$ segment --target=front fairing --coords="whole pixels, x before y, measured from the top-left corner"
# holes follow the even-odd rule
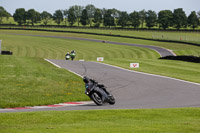
[[[85,89],[85,94],[88,95],[93,91],[95,86],[90,87],[92,86],[87,84],[85,85],[86,91]]]

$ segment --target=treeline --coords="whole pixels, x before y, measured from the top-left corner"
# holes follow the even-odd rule
[[[97,8],[93,5],[81,6],[76,5],[64,10],[57,10],[52,14],[44,10],[41,14],[33,9],[29,9],[27,12],[24,8],[18,8],[13,15],[14,20],[20,25],[29,25],[29,24],[33,25],[38,23],[42,23],[44,25],[48,25],[52,19],[59,25],[64,22],[65,25],[74,26],[75,23],[77,23],[79,28],[80,24],[83,26],[98,27],[102,25],[106,27],[113,27],[120,26],[124,28],[127,27],[139,28],[139,27],[143,28],[146,27],[150,29],[155,26],[159,28],[166,29],[173,27],[177,29],[190,27],[194,30],[196,28],[200,25],[200,10],[197,14],[194,10],[188,17],[185,12],[182,8],[174,9],[174,11],[168,10],[163,10],[158,13],[154,11],[150,10],[147,11],[143,10],[138,12],[134,11],[130,14],[124,11],[120,11],[116,9],[104,9],[106,8],[101,9]],[[0,7],[0,25],[2,22],[2,18],[11,16],[3,7]]]

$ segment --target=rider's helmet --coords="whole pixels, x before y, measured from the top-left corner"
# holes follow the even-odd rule
[[[87,83],[89,82],[89,78],[86,76],[84,76],[83,79],[84,82]]]

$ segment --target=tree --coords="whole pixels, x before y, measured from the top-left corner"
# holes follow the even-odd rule
[[[129,16],[127,12],[121,12],[119,17],[118,24],[119,25],[123,27],[127,26],[128,20],[129,20]]]
[[[133,11],[135,12],[133,12],[128,16],[130,16],[130,20],[132,25],[135,29],[140,26],[140,16],[139,12]]]
[[[143,28],[146,17],[146,11],[144,9],[139,12],[140,20],[142,25],[142,29]]]
[[[85,7],[85,8],[87,11],[89,19],[90,27],[92,26],[92,21],[94,17],[94,14],[96,9],[94,5],[90,4]]]
[[[89,19],[88,14],[86,9],[85,9],[82,11],[82,15],[80,20],[81,24],[85,26],[86,25],[89,23]]]
[[[197,14],[198,15],[199,25],[200,23],[200,10]]]
[[[173,15],[172,11],[168,10],[163,10],[159,12],[158,15],[158,22],[163,29],[165,29],[169,27],[170,26],[172,26]]]
[[[199,21],[197,15],[195,11],[192,11],[190,15],[188,17],[188,25],[192,27],[193,29],[193,30],[198,27]]]
[[[146,25],[149,29],[154,26],[156,25],[157,19],[157,15],[155,11],[150,10],[146,12]]]
[[[70,26],[74,26],[73,25],[76,21],[76,17],[74,8],[72,7],[70,7],[68,11],[68,21],[70,24]]]
[[[27,23],[26,22],[26,12],[24,8],[20,8],[16,9],[16,10],[13,16],[15,21],[20,25]]]
[[[61,10],[56,10],[54,14],[53,13],[53,18],[58,25],[60,25],[60,24],[63,20],[63,14]]]
[[[74,8],[74,13],[77,19],[78,25],[79,28],[80,17],[81,19],[82,12],[84,8],[85,7],[76,5],[74,6],[70,7],[73,8]]]
[[[112,10],[112,15],[114,19],[114,26],[116,26],[118,22],[117,21],[119,18],[121,13],[122,12],[118,10],[114,8],[110,10]]]
[[[182,8],[177,8],[179,9],[174,9],[173,16],[173,24],[176,29],[177,27],[177,31],[178,30],[183,27],[186,27],[187,25],[187,17],[185,13]]]
[[[104,26],[110,26],[108,27],[114,26],[114,17],[112,15],[112,9],[108,9],[105,13],[103,20],[104,18]]]
[[[43,21],[44,25],[47,25],[50,20],[51,20],[52,16],[51,14],[46,11],[43,11],[41,14],[41,18]]]
[[[104,9],[101,9],[102,18],[104,16],[107,10],[107,9],[103,8]]]
[[[67,8],[66,10],[63,10],[63,14],[65,25],[67,25],[68,12]]]
[[[0,7],[0,25],[2,23],[3,17],[7,17],[7,19],[10,15],[1,5]]]
[[[34,10],[35,9],[31,9],[27,11],[27,19],[31,21],[32,26],[33,26],[35,22],[36,24],[39,20],[40,22],[40,13]]]
[[[101,10],[97,8],[95,11],[94,15],[94,19],[93,22],[95,23],[95,27],[99,27],[102,21],[102,15]]]

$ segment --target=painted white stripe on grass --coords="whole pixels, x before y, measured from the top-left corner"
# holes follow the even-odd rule
[[[43,59],[50,63],[59,68],[63,68],[62,67],[58,65],[47,59]],[[67,70],[72,73],[73,73],[78,76],[82,78],[84,77],[75,72],[68,69]]]
[[[152,76],[164,78],[171,79],[183,82],[192,84],[200,86],[200,84],[198,83],[187,81],[183,80],[170,77],[164,76],[153,74],[146,73],[142,72],[134,71],[135,70],[130,70],[116,66],[108,64],[107,64],[100,62],[96,62],[94,63],[98,63],[102,64],[116,68],[127,71],[141,74]]]

